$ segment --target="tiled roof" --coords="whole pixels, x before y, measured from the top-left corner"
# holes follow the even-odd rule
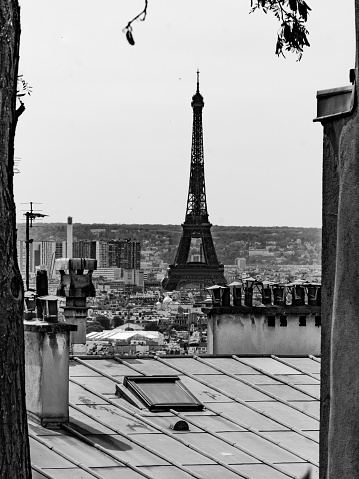
[[[70,361],[70,423],[60,429],[46,429],[29,421],[33,479],[119,479],[190,479],[194,478],[213,479],[284,479],[300,477],[311,467],[312,479],[318,479],[319,426],[319,387],[320,359],[313,357],[217,357],[213,356],[193,357],[164,356],[157,359],[151,358],[74,359]],[[142,410],[115,395],[116,384],[122,384],[125,375],[178,375],[183,383],[205,406],[204,411],[178,412],[174,411],[150,413],[144,406]],[[189,424],[189,431],[178,431],[171,429],[170,424],[182,418]]]

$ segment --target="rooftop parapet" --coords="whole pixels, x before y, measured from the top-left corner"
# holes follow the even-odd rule
[[[245,308],[264,307],[262,306],[271,307],[321,306],[321,284],[301,281],[297,281],[292,283],[274,283],[266,281],[258,281],[253,278],[248,278],[242,282],[236,281],[226,286],[216,285],[207,288],[212,298],[212,307],[215,308],[241,307]]]

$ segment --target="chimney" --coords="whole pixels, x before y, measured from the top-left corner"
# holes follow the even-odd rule
[[[69,216],[67,220],[67,258],[72,258],[73,254],[73,232],[72,217]]]
[[[86,354],[86,320],[88,308],[86,298],[95,296],[95,288],[92,282],[92,277],[93,271],[97,269],[97,260],[88,258],[63,258],[55,260],[55,268],[59,271],[61,276],[60,283],[57,293],[59,296],[66,297],[66,305],[64,309],[65,322],[68,324],[73,324],[77,326],[76,332],[71,333],[70,341],[73,354]]]
[[[36,316],[39,319],[43,319],[43,311],[41,302],[38,298],[43,296],[47,296],[48,294],[48,280],[47,271],[45,270],[38,270],[36,276]]]
[[[76,330],[77,326],[64,323],[51,323],[38,320],[34,321],[24,321],[25,355],[26,406],[29,417],[43,426],[55,426],[69,421],[69,360],[70,332]]]

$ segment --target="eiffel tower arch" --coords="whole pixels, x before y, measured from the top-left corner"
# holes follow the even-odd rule
[[[185,222],[181,225],[183,230],[174,263],[169,266],[167,276],[163,281],[162,286],[164,290],[170,291],[178,289],[190,284],[194,284],[202,288],[216,284],[222,285],[227,283],[224,274],[224,266],[219,263],[215,249],[211,232],[212,225],[209,221],[207,207],[205,185],[202,116],[202,112],[204,105],[203,97],[199,90],[199,73],[197,70],[197,92],[192,96],[193,121],[190,176]],[[198,254],[190,256],[192,243],[199,243]]]

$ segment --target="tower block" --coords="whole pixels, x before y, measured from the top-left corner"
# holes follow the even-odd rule
[[[182,226],[183,230],[174,263],[169,266],[168,273],[162,284],[163,289],[170,291],[178,289],[190,284],[196,285],[203,288],[215,284],[223,285],[227,283],[224,274],[224,266],[219,263],[211,234],[212,225],[209,221],[207,207],[205,185],[203,141],[202,118],[202,113],[204,102],[199,90],[199,74],[197,70],[197,92],[192,96],[193,121],[191,159],[189,187],[185,220]]]

